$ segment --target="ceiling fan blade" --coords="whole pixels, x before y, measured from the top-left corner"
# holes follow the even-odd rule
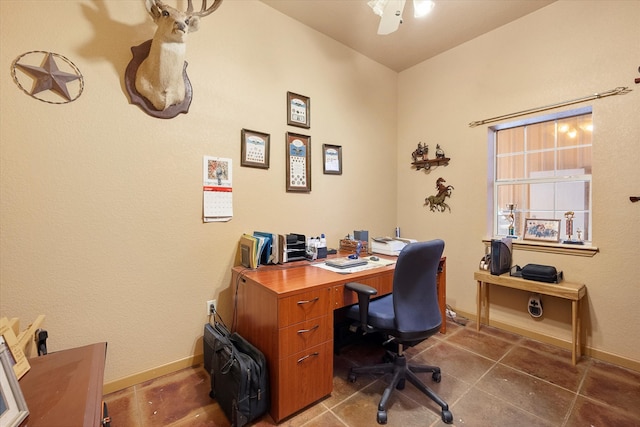
[[[377,34],[382,35],[386,35],[396,31],[402,21],[402,14],[406,0],[389,0],[385,5],[378,29]]]

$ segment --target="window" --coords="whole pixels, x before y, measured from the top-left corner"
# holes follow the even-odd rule
[[[560,242],[569,238],[592,241],[591,217],[592,167],[592,118],[591,107],[550,115],[539,118],[491,127],[490,142],[493,177],[493,194],[490,200],[493,222],[493,235],[505,236],[510,234],[511,216],[513,221],[513,235],[522,237],[525,219],[561,219]],[[573,212],[573,226],[572,235],[568,236],[565,216],[566,212]]]

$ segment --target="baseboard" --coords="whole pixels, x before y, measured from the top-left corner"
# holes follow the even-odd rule
[[[546,335],[533,331],[517,327],[506,323],[489,319],[489,325],[501,329],[521,335],[525,337],[566,349],[571,351],[572,345],[570,341],[557,338]],[[634,360],[590,347],[584,346],[582,349],[582,354],[602,361],[611,363],[640,373],[640,361]],[[454,310],[460,315],[467,318],[477,320],[475,314]]]
[[[104,395],[128,388],[135,385],[184,369],[203,363],[203,354],[201,353],[182,359],[154,368],[112,381],[104,384],[103,389],[103,393]]]
[[[203,354],[201,353],[165,365],[144,371],[116,380],[106,383],[103,388],[103,393],[108,394],[117,391],[184,369],[203,363]],[[522,336],[569,350],[571,350],[571,342],[514,326],[506,323],[490,319],[490,326],[518,334]],[[596,359],[623,367],[640,373],[640,362],[586,346],[583,350],[583,354]],[[461,316],[471,319],[476,319],[476,315],[462,311],[454,310]]]

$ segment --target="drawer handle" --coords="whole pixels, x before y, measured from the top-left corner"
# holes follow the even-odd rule
[[[302,300],[297,302],[298,305],[306,304],[315,302],[319,300],[319,297],[316,297],[310,300]]]
[[[311,332],[319,328],[319,325],[315,325],[314,327],[307,329],[302,329],[297,331],[298,334],[306,333]]]
[[[301,363],[302,362],[308,358],[314,356],[319,356],[319,352],[314,352],[314,353],[304,356],[297,360],[297,363]]]

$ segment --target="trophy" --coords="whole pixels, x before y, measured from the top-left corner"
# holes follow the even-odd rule
[[[564,240],[563,243],[568,244],[575,244],[582,245],[583,243],[581,240],[581,232],[582,231],[578,230],[578,239],[576,240],[573,239],[573,219],[576,214],[572,211],[564,212],[564,216],[566,220],[566,230],[567,240]]]
[[[515,225],[514,227],[515,219],[514,211],[517,207],[517,205],[512,203],[510,203],[506,205],[506,207],[509,211],[509,213],[507,217],[508,223],[509,221],[508,231],[508,235],[511,237],[515,237]]]

